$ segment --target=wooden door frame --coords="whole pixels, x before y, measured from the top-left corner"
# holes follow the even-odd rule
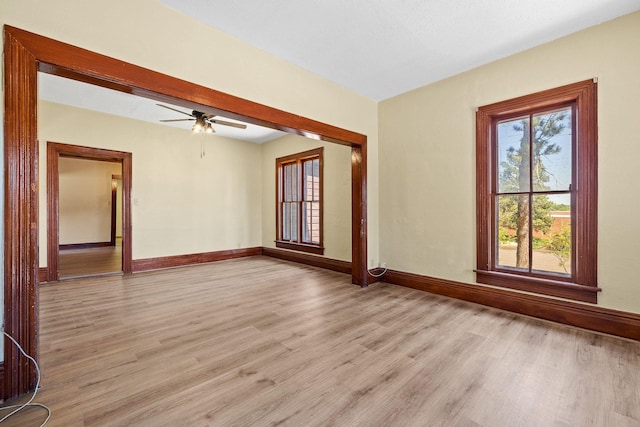
[[[47,142],[47,281],[50,282],[59,280],[59,157],[66,157],[98,161],[116,162],[122,164],[123,222],[122,257],[122,270],[124,274],[130,274],[132,269],[131,212],[131,205],[132,153],[53,142]]]
[[[5,202],[4,233],[5,239],[4,260],[5,330],[15,338],[29,354],[38,357],[38,151],[37,128],[37,71],[45,72],[120,91],[211,113],[308,137],[350,146],[352,150],[352,282],[362,286],[368,285],[367,256],[367,188],[366,183],[367,139],[364,135],[273,108],[163,74],[42,36],[4,25],[5,101],[4,132]],[[21,356],[15,347],[5,339],[3,397],[8,398],[33,390],[36,383],[36,370]]]
[[[122,181],[122,174],[116,175],[112,174],[111,183],[112,181],[111,206],[111,214],[110,245],[115,246],[116,244],[117,232],[116,228],[117,224],[117,204],[118,200],[117,195],[117,182],[118,180]],[[123,225],[123,235],[124,233],[124,223]],[[125,236],[120,236],[123,237],[123,241]],[[131,236],[131,234],[128,235]],[[124,273],[124,267],[123,270]]]

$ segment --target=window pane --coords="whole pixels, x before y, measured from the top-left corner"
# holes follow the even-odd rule
[[[298,203],[291,203],[290,208],[291,206],[291,213],[289,221],[290,221],[290,237],[291,235],[290,241],[294,241],[298,240]]]
[[[282,224],[282,240],[291,240],[290,227],[290,222],[291,212],[290,203],[282,203],[282,219],[281,217]]]
[[[306,161],[303,163],[304,171],[304,200],[313,200],[314,195],[313,190],[314,192],[313,177],[313,168],[312,161]]]
[[[569,190],[572,175],[571,171],[572,143],[571,108],[566,108],[559,110],[533,115],[533,145],[534,149],[532,174],[534,191]]]
[[[496,257],[496,266],[519,268],[528,271],[529,269],[529,199],[528,195],[522,195],[518,196],[497,196],[497,227],[498,231]]]
[[[538,195],[533,197],[534,217],[534,225],[532,266],[534,270],[564,274],[571,274],[572,254],[571,215],[570,195],[568,194]]]
[[[319,200],[319,159],[305,161],[303,165],[304,171],[304,200],[309,201]]]
[[[498,122],[496,132],[497,136],[498,188],[498,193],[504,193],[525,192],[530,191],[530,121],[528,116],[501,122]]]
[[[297,186],[297,182],[296,165],[294,164],[284,165],[284,202],[291,202],[296,200]]]
[[[312,219],[312,225],[311,242],[316,244],[320,244],[320,202],[314,202],[309,205],[311,205],[312,213],[311,217]]]
[[[302,215],[303,222],[302,226],[303,232],[303,242],[308,243],[313,243],[320,244],[320,207],[318,202],[305,202],[303,205],[303,217]]]

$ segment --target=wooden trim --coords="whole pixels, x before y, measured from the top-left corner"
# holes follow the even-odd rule
[[[570,299],[583,302],[593,303],[597,303],[597,296],[601,289],[600,287],[581,285],[568,282],[557,281],[535,277],[523,276],[496,271],[484,271],[476,270],[476,279],[478,283],[489,284],[494,286],[498,286],[546,295]]]
[[[317,246],[291,242],[285,241],[275,241],[276,247],[284,249],[293,250],[310,253],[318,255],[324,255],[324,247]]]
[[[367,234],[368,230],[367,215],[367,147],[365,143],[359,146],[352,146],[352,180],[351,178],[352,186],[352,231],[352,283],[365,287],[371,282],[371,278],[368,273],[367,254]]]
[[[202,253],[180,255],[143,259],[133,260],[132,265],[134,272],[138,272],[168,268],[180,267],[203,263],[219,261],[237,258],[262,255],[262,247],[247,248],[226,250]]]
[[[40,267],[38,270],[38,284],[48,282],[48,268],[46,267]]]
[[[3,384],[4,382],[4,362],[0,362],[0,384]],[[4,399],[4,395],[0,395],[0,401],[1,403]],[[4,340],[4,335],[3,338]],[[5,343],[6,345],[6,342]]]
[[[116,228],[117,206],[117,180],[115,177],[118,175],[112,175],[111,182],[111,210],[110,215],[111,213],[110,224],[110,242],[111,246],[115,246],[116,242]]]
[[[476,220],[477,228],[476,249],[477,259],[476,280],[480,283],[510,288],[587,302],[597,302],[598,291],[597,282],[597,85],[594,79],[576,83],[480,107],[476,114]],[[552,280],[554,275],[544,276],[529,273],[525,274],[511,273],[495,266],[494,229],[492,195],[495,189],[493,183],[495,168],[492,145],[495,135],[492,135],[492,124],[496,120],[530,111],[570,104],[576,106],[577,115],[572,122],[577,124],[576,132],[579,147],[571,153],[577,157],[572,179],[575,208],[574,233],[575,263],[572,278]]]
[[[275,159],[276,194],[275,199],[276,225],[276,246],[280,248],[295,250],[322,255],[324,254],[324,183],[324,147],[319,147],[310,150],[281,157]],[[320,206],[319,219],[320,226],[319,233],[319,243],[315,244],[302,241],[303,210],[301,205],[304,201],[304,188],[305,184],[304,180],[303,165],[305,161],[311,160],[317,158],[319,162],[319,202]],[[298,176],[297,180],[299,184],[298,207],[298,229],[297,231],[298,241],[289,241],[283,240],[282,217],[282,207],[284,195],[285,180],[283,175],[284,167],[295,163]]]
[[[114,246],[114,242],[113,244],[110,240],[109,242],[99,242],[83,243],[69,244],[65,244],[59,245],[59,250],[83,249],[105,247]]]
[[[59,245],[59,157],[66,157],[98,161],[104,161],[120,163],[122,168],[123,220],[122,257],[122,270],[124,274],[132,273],[131,266],[132,249],[131,234],[131,202],[130,198],[132,182],[132,153],[53,142],[49,141],[47,145],[47,218],[47,260],[48,274],[47,281],[51,282],[59,280],[59,249],[106,246],[112,246],[111,242],[104,242],[107,244],[95,243],[73,245]]]
[[[4,139],[5,161],[5,269],[5,329],[25,345],[26,351],[37,356],[38,309],[36,288],[38,263],[38,181],[37,176],[38,154],[37,131],[37,70],[201,111],[220,115],[304,136],[352,146],[352,258],[353,262],[352,281],[363,286],[367,285],[366,172],[366,136],[198,85],[10,26],[4,25],[4,80],[5,108]],[[5,346],[5,396],[13,397],[33,389],[35,385],[35,370],[19,360],[19,355],[9,346]],[[130,190],[123,190],[123,242],[130,241]],[[125,262],[131,258],[130,247],[123,245],[123,270],[131,269]],[[131,166],[124,163],[122,176],[131,178]]]
[[[289,251],[271,248],[263,247],[261,253],[265,256],[281,259],[321,268],[348,274],[352,272],[352,263],[347,261],[343,261],[329,258],[310,255]]]
[[[590,305],[526,294],[479,285],[468,284],[398,271],[390,270],[384,275],[383,282],[399,285],[505,310],[582,328],[636,340],[640,340],[640,315]]]
[[[38,262],[38,186],[37,102],[37,59],[16,35],[5,28],[4,41],[4,104],[5,108],[4,121],[4,279],[4,330],[16,339],[28,354],[38,359],[38,299],[37,294]],[[34,367],[22,357],[18,349],[5,338],[4,353],[5,373],[3,387],[3,398],[11,398],[34,389],[37,377]]]

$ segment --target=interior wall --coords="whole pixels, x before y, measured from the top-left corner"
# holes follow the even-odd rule
[[[634,13],[382,102],[379,109],[380,137],[380,199],[381,244],[380,257],[393,269],[468,283],[475,283],[476,244],[475,234],[475,110],[480,106],[592,78],[598,78],[599,153],[598,248],[599,306],[640,313],[640,289],[637,285],[636,259],[640,249],[640,229],[637,214],[640,210],[640,181],[636,176],[640,147],[636,124],[640,109],[637,101],[640,97],[640,58],[638,47],[640,36],[640,13]]]
[[[59,157],[59,245],[73,244],[110,242],[111,236],[112,190],[112,175],[120,175],[122,168],[121,163],[98,161],[65,157]]]
[[[7,24],[75,45],[163,73],[266,105],[366,135],[368,139],[368,250],[370,256],[377,259],[378,239],[378,211],[377,102],[356,93],[173,10],[155,0],[112,0],[107,8],[82,0],[59,0],[55,2],[44,2],[37,0],[2,0],[0,4],[0,24]],[[202,39],[212,48],[205,55],[202,51]]]
[[[351,148],[346,146],[313,140],[295,135],[288,135],[262,144],[262,246],[271,248],[275,248],[276,227],[276,190],[275,159],[287,155],[309,150],[320,147],[324,147],[323,196],[323,226],[325,257],[351,262]]]
[[[233,140],[208,134],[194,135],[190,131],[91,111],[44,101],[39,101],[40,176],[39,189],[46,189],[46,141],[50,141],[123,151],[132,153],[132,259],[149,258],[260,246],[261,242],[261,147],[257,144]],[[41,190],[39,194],[40,211],[39,234],[40,266],[46,266],[46,194]],[[200,158],[200,148],[203,140],[205,144],[205,156]]]

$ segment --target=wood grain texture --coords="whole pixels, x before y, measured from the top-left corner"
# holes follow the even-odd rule
[[[59,275],[61,280],[86,276],[90,276],[119,273],[123,273],[122,266],[122,245],[111,246],[95,248],[85,248],[65,250],[60,252],[59,261]]]
[[[226,250],[201,253],[180,255],[133,260],[132,264],[134,272],[162,269],[166,268],[181,267],[197,264],[206,263],[237,258],[262,255],[262,247],[253,247],[251,248],[246,248]]]
[[[636,340],[640,340],[640,315],[589,305],[547,298],[539,296],[518,293],[511,291],[463,283],[393,270],[389,270],[380,280],[391,283],[459,299],[552,321]]]
[[[45,379],[37,400],[50,406],[54,414],[48,426],[409,426],[634,426],[640,424],[640,343],[560,325],[386,283],[378,283],[363,289],[353,286],[349,275],[264,257],[252,257],[162,271],[61,282],[41,288],[41,365]],[[45,414],[34,408],[8,422],[8,426],[38,425]]]
[[[11,34],[5,32],[4,45],[4,186],[4,306],[11,308],[5,310],[4,329],[24,346],[27,352],[38,357],[38,329],[31,325],[37,325],[38,301],[36,285],[38,274],[38,154],[36,113],[37,109],[37,98],[36,94],[37,74],[35,59],[22,43]],[[5,339],[4,352],[5,373],[2,393],[3,397],[14,396],[34,388],[36,381],[35,371],[13,346],[7,345],[9,341]]]
[[[316,256],[290,251],[271,248],[263,247],[262,252],[263,255],[271,257],[290,261],[313,266],[344,273],[350,273],[352,270],[352,264],[347,261],[338,260],[325,257]]]

